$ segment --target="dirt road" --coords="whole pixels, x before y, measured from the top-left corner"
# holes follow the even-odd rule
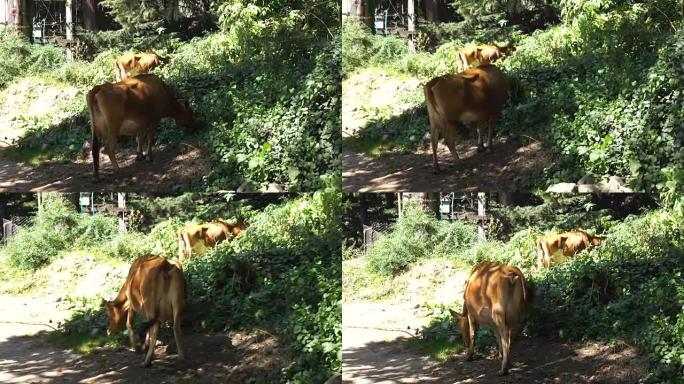
[[[229,337],[222,334],[213,335],[188,333],[184,334],[187,362],[177,362],[172,333],[166,328],[161,334],[162,344],[157,346],[152,368],[141,368],[143,356],[127,350],[104,347],[97,348],[93,354],[87,357],[55,347],[47,342],[45,335],[68,316],[68,311],[58,310],[53,297],[0,296],[0,383],[173,383],[182,382],[205,383],[244,383],[256,377],[264,377],[268,380],[275,380],[279,377],[280,371],[287,363],[283,349],[273,336],[234,334]]]
[[[211,164],[201,149],[185,144],[158,146],[153,149],[153,161],[135,161],[135,148],[129,147],[118,152],[117,159],[120,169],[115,177],[110,162],[106,154],[101,156],[100,164],[101,180],[97,181],[92,176],[92,158],[50,162],[34,167],[8,159],[0,154],[0,191],[63,191],[104,191],[151,192],[173,192],[199,190],[203,176],[209,172]]]
[[[485,356],[477,353],[474,361],[466,362],[461,355],[446,363],[442,364],[405,346],[401,339],[413,336],[418,328],[426,323],[426,319],[420,317],[420,310],[409,304],[381,303],[348,303],[343,305],[343,382],[356,384],[429,383],[630,383],[645,375],[647,371],[635,348],[623,344],[614,346],[597,343],[581,344],[564,343],[534,338],[519,338],[513,346],[512,352],[513,366],[508,377],[500,377],[496,375],[500,362],[494,350],[487,351]]]

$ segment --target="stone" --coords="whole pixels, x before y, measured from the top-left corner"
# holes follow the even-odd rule
[[[555,193],[573,193],[577,191],[577,185],[574,183],[558,183],[553,185],[552,185],[547,188],[546,192]]]

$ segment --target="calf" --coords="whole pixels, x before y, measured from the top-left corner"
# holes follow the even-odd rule
[[[128,54],[115,59],[115,63],[116,80],[120,81],[130,77],[131,73],[140,74],[144,74],[149,72],[153,69],[162,65],[168,63],[169,59],[160,56],[151,52],[144,53]]]
[[[109,319],[108,333],[116,335],[120,332],[125,321],[132,347],[138,351],[142,349],[143,340],[136,342],[133,327],[133,321],[136,312],[147,320],[145,333],[149,333],[149,339],[144,343],[147,347],[147,353],[142,366],[149,366],[153,357],[154,349],[161,321],[172,321],[175,340],[178,352],[178,360],[184,360],[184,354],[181,338],[181,314],[185,304],[186,296],[186,281],[183,275],[180,263],[168,261],[162,257],[151,255],[146,255],[135,260],[130,269],[126,281],[113,301],[102,300],[102,304],[105,308]]]
[[[541,237],[537,242],[538,254],[538,258],[537,263],[540,268],[544,267],[549,268],[551,263],[552,255],[559,253],[564,257],[572,257],[578,253],[592,246],[599,246],[604,238],[597,236],[593,236],[582,230],[575,230],[555,235],[549,235]]]
[[[433,164],[435,171],[440,171],[437,156],[438,139],[441,134],[444,138],[445,143],[456,160],[460,160],[455,148],[457,123],[472,123],[477,126],[478,134],[478,151],[485,151],[484,138],[487,137],[487,150],[491,150],[494,126],[499,118],[507,98],[508,84],[505,76],[495,65],[484,65],[476,68],[469,69],[456,75],[446,75],[434,78],[424,85],[424,89],[430,125],[430,134],[433,157]]]
[[[91,122],[93,167],[94,177],[98,179],[99,171],[100,139],[104,142],[105,151],[109,157],[115,172],[119,169],[116,157],[119,136],[135,136],[137,143],[137,153],[136,160],[141,160],[146,157],[151,162],[151,151],[155,138],[157,128],[162,118],[171,117],[188,131],[193,124],[192,112],[186,101],[176,99],[174,90],[166,85],[156,75],[148,74],[129,78],[116,83],[107,83],[93,87],[87,95],[87,101]],[[146,140],[146,153],[143,152],[143,140]]]
[[[235,224],[230,224],[221,220],[202,224],[188,224],[178,232],[179,248],[179,257],[182,259],[191,257],[193,253],[197,254],[201,254],[208,248],[213,247],[226,240],[230,237],[234,237],[238,235],[246,229],[246,225],[243,221],[239,221]]]
[[[459,325],[461,335],[467,348],[466,359],[471,361],[474,351],[475,337],[478,325],[491,325],[494,329],[499,349],[499,356],[503,359],[498,375],[506,375],[510,366],[510,349],[513,336],[517,333],[525,307],[529,300],[529,289],[526,279],[520,270],[513,266],[497,264],[492,262],[483,262],[473,269],[466,283],[464,295],[463,313],[459,314],[451,309],[450,312]]]

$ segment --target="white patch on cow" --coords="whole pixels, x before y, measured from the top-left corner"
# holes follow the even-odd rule
[[[460,114],[459,119],[462,122],[468,123],[469,122],[474,122],[478,120],[478,116],[477,114],[472,112],[467,111]]]
[[[138,122],[134,120],[126,119],[124,120],[123,120],[119,131],[119,135],[131,136],[135,136],[136,135],[139,128],[142,128]]]

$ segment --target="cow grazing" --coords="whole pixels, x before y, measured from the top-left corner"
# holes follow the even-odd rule
[[[444,141],[456,161],[460,160],[455,148],[456,132],[458,123],[475,124],[478,131],[478,151],[485,151],[484,137],[487,137],[487,150],[491,150],[494,126],[499,118],[507,98],[508,85],[505,75],[494,65],[485,65],[475,68],[469,69],[456,75],[445,75],[434,78],[424,85],[424,89],[430,125],[430,134],[435,172],[439,170],[437,151],[438,141],[440,134],[444,137]]]
[[[181,339],[181,315],[186,299],[186,282],[179,262],[168,262],[165,258],[153,255],[146,255],[135,260],[130,269],[126,280],[115,299],[111,301],[102,300],[102,304],[106,309],[109,320],[108,333],[116,335],[120,332],[125,321],[132,347],[138,351],[143,349],[143,342],[145,333],[149,333],[149,339],[144,343],[147,347],[147,353],[142,366],[149,366],[153,357],[154,349],[161,321],[172,321],[175,340],[178,352],[178,359],[183,361],[184,355]],[[147,320],[146,328],[140,341],[136,342],[132,324],[136,312]]]
[[[194,123],[191,109],[186,101],[176,99],[175,92],[172,88],[166,85],[156,75],[149,74],[128,78],[117,83],[107,83],[93,87],[87,95],[87,101],[91,122],[92,144],[91,148],[95,178],[99,178],[100,139],[104,142],[105,151],[109,157],[115,172],[119,169],[115,156],[118,148],[118,142],[119,136],[135,136],[137,143],[137,161],[146,158],[151,162],[151,150],[154,143],[157,128],[162,118],[167,117],[173,117],[177,124],[184,127],[186,131],[190,131]],[[146,139],[146,154],[143,150],[143,143]]]
[[[475,337],[478,325],[489,325],[493,327],[495,332],[502,362],[498,375],[506,375],[510,366],[510,349],[513,336],[519,331],[519,324],[523,315],[526,304],[530,301],[530,290],[527,282],[521,271],[516,267],[488,262],[483,262],[473,269],[466,283],[464,294],[463,314],[450,310],[451,315],[457,320],[464,343],[467,348],[466,359],[471,361],[474,351]]]
[[[465,47],[459,50],[457,53],[458,71],[464,71],[472,66],[475,67],[486,64],[490,64],[504,57],[509,56],[515,51],[515,47],[510,43],[505,46],[500,46],[493,44],[480,45]]]
[[[149,72],[155,68],[168,63],[169,59],[160,56],[151,52],[144,52],[146,53],[127,54],[116,59],[114,63],[115,64],[116,80],[119,81],[123,80],[131,76],[131,74],[144,74]]]
[[[220,220],[202,224],[188,224],[178,232],[179,248],[179,255],[180,259],[189,258],[194,254],[201,254],[208,248],[213,247],[228,239],[236,236],[246,229],[246,224],[242,221],[232,224]]]
[[[554,255],[561,259],[574,256],[578,253],[592,246],[599,246],[604,238],[597,236],[593,236],[582,230],[574,230],[560,234],[543,236],[537,241],[538,255],[537,263],[539,267],[550,268],[551,260]]]

